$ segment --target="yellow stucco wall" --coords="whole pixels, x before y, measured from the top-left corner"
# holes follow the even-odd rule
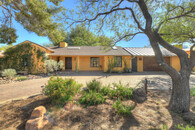
[[[170,65],[178,71],[180,71],[180,61],[178,57],[174,56],[175,57],[170,57]]]
[[[137,57],[137,72],[143,72],[143,58],[144,57],[141,56]]]

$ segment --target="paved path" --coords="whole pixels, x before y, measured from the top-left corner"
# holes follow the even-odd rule
[[[78,73],[67,73],[63,75],[62,76],[62,77],[71,78],[75,79],[76,81],[85,85],[85,84],[93,79],[95,79],[100,80],[103,84],[107,84],[120,81],[123,83],[129,83],[130,87],[134,87],[142,80],[146,78],[148,78],[150,82],[149,87],[149,88],[154,89],[169,89],[171,86],[171,80],[169,76],[164,73],[150,72],[137,73],[125,74],[109,74],[98,72],[80,72]],[[26,80],[26,81],[12,83],[0,85],[0,104],[4,103],[8,101],[20,99],[28,97],[33,95],[40,94],[42,90],[41,86],[45,85],[47,82],[49,78],[43,78],[41,79]],[[195,76],[194,74],[191,78],[190,82],[191,86],[195,86]]]

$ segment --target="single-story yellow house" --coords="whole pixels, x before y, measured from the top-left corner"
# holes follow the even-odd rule
[[[54,60],[58,61],[62,60],[64,63],[64,69],[62,70],[71,70],[76,71],[74,70],[85,71],[100,71],[107,72],[109,68],[109,63],[113,62],[114,60],[118,62],[116,63],[114,68],[113,71],[119,71],[123,72],[125,68],[126,69],[131,69],[131,60],[132,56],[126,51],[121,47],[114,47],[106,48],[109,50],[105,51],[104,47],[98,46],[68,46],[68,44],[64,42],[60,42],[60,47],[53,47],[49,49],[51,49],[55,52],[53,53],[48,54],[49,58]]]
[[[12,49],[16,48],[18,51],[13,54],[14,57],[7,58],[7,63],[18,57],[18,61],[8,65],[7,67],[12,68],[19,66],[18,71],[22,69],[27,70],[31,73],[42,73],[46,72],[43,61],[44,56],[57,61],[63,61],[64,63],[63,71],[69,70],[76,71],[101,71],[106,72],[110,70],[111,63],[115,62],[114,66],[112,71],[121,72],[127,71],[131,70],[136,72],[151,71],[161,71],[161,69],[156,62],[154,53],[152,48],[137,48],[129,47],[123,48],[118,46],[116,47],[109,47],[105,49],[103,46],[68,46],[68,44],[64,42],[60,42],[60,47],[45,47],[35,43],[29,41],[25,41],[11,48]],[[161,48],[162,53],[166,62],[178,71],[180,70],[180,65],[179,58],[173,53],[163,48]],[[30,51],[28,50],[26,45],[30,45]],[[4,55],[5,59],[9,56]],[[26,55],[28,53],[31,55]],[[25,56],[24,54],[25,51]]]

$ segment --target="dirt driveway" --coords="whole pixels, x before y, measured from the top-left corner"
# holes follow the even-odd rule
[[[130,88],[131,87],[135,87],[140,81],[145,79],[146,77],[149,81],[149,88],[152,89],[169,89],[171,86],[171,80],[169,76],[162,72],[145,72],[139,73],[119,74],[110,74],[99,72],[81,72],[77,73],[73,72],[65,72],[67,73],[61,74],[62,77],[71,78],[72,78],[79,82],[79,83],[83,83],[85,87],[86,82],[88,82],[94,79],[100,80],[103,84],[107,84],[120,81],[123,83],[129,83]],[[45,85],[47,82],[49,78],[44,78],[40,79],[28,80],[25,81],[12,83],[8,84],[4,84],[0,85],[0,96],[1,96],[0,100],[0,104],[2,104],[9,101],[14,100],[25,98],[33,95],[40,94],[42,90],[41,86]],[[195,75],[191,75],[190,85],[193,86],[195,85]]]

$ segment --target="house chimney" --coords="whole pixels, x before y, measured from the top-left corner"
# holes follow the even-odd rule
[[[68,45],[68,43],[64,42],[60,42],[60,47],[67,47]]]

